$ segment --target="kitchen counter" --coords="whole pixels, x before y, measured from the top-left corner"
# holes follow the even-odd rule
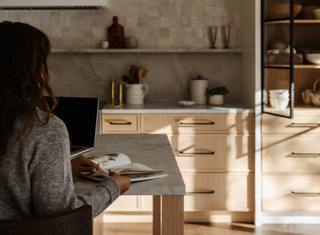
[[[110,108],[108,102],[102,107],[101,113],[109,114],[134,113],[254,113],[254,109],[249,108],[244,105],[239,103],[235,103],[225,104],[220,106],[204,105],[195,105],[188,107],[184,107],[176,103],[148,103],[136,105],[125,104],[119,108]]]

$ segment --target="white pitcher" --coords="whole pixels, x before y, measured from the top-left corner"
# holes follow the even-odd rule
[[[143,100],[145,95],[148,91],[148,86],[145,84],[126,84],[126,103],[129,104],[143,104]],[[143,93],[143,87],[145,87],[145,91]]]

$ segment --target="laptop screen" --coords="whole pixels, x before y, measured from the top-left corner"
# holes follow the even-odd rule
[[[68,97],[58,97],[58,103],[56,107],[53,112],[57,116],[64,122],[68,130],[70,140],[71,148],[76,147],[94,147],[96,126],[97,121],[98,105],[99,101],[98,98],[90,98]]]

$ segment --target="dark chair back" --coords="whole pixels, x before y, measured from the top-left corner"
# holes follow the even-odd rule
[[[90,205],[85,205],[81,207],[64,213],[54,215],[27,219],[5,220],[0,220],[0,234],[3,235],[54,235],[92,235],[92,209]]]

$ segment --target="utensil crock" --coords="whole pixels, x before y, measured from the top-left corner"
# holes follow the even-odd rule
[[[126,92],[126,103],[129,104],[143,104],[143,100],[145,95],[148,91],[148,86],[145,84],[126,84],[127,91]],[[145,87],[145,91],[143,91],[143,87]]]

